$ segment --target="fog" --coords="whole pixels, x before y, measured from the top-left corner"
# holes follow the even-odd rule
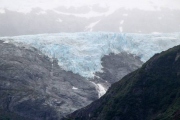
[[[108,7],[111,9],[115,9],[123,7],[123,8],[130,9],[136,8],[146,10],[160,10],[162,6],[163,7],[173,9],[180,9],[180,1],[178,0],[0,0],[0,8],[3,9],[5,8],[11,10],[15,10],[21,12],[30,12],[32,9],[37,7],[43,9],[43,10],[47,10],[56,8],[60,6],[70,7],[71,6],[77,7],[86,5],[90,6],[96,4],[98,4],[103,7]]]
[[[33,34],[53,33],[66,32],[100,32],[98,31],[107,32],[115,32],[138,33],[158,33],[156,32],[165,33],[180,32],[180,0],[50,0],[0,0],[0,36],[11,36]]]

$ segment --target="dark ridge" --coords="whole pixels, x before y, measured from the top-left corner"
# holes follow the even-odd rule
[[[112,85],[106,94],[102,97],[86,107],[76,111],[65,118],[62,119],[67,120],[67,119],[74,120],[180,120],[180,45],[170,49],[159,54],[154,55],[154,56],[139,69],[127,75],[118,82]]]

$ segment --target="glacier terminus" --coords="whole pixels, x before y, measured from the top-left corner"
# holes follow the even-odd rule
[[[180,44],[180,33],[169,33],[163,34],[159,33],[145,34],[123,33],[111,33],[105,32],[89,33],[84,32],[80,33],[58,33],[48,34],[28,35],[8,37],[0,37],[0,40],[2,40],[6,43],[12,43],[16,45],[32,46],[39,50],[44,54],[53,59],[54,58],[58,60],[58,64],[62,68],[67,71],[71,71],[74,73],[79,74],[84,77],[88,78],[92,78],[95,76],[94,72],[102,72],[101,58],[105,55],[112,53],[117,54],[123,52],[137,56],[144,62],[146,61],[156,53],[158,53],[174,46]]]

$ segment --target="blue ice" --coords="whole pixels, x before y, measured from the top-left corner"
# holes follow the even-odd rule
[[[67,71],[71,71],[79,74],[84,77],[90,78],[94,77],[94,73],[98,71],[98,72],[102,72],[101,58],[105,55],[112,53],[119,54],[117,53],[125,52],[139,56],[144,63],[146,61],[156,53],[158,53],[174,46],[180,44],[180,33],[158,34],[145,34],[111,33],[97,32],[95,33],[65,33],[49,34],[29,35],[9,37],[1,37],[0,39],[13,43],[18,43],[35,47],[43,53],[51,58],[57,58],[59,64],[63,69]]]

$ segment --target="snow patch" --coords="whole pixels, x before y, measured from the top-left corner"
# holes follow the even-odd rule
[[[58,14],[69,15],[79,17],[85,18],[89,19],[89,18],[101,16],[105,15],[105,13],[101,13],[93,11],[89,11],[91,12],[84,14],[80,14],[76,13],[78,14],[73,13],[69,13],[61,12],[56,10],[52,10]]]
[[[121,26],[124,22],[124,20],[121,20],[120,23]]]
[[[94,22],[87,26],[86,26],[85,30],[88,31],[86,30],[92,31],[94,26],[100,22],[100,20],[95,22]]]
[[[99,98],[105,94],[107,90],[100,84],[97,84],[99,91]]]
[[[110,15],[115,12],[118,8],[110,8],[112,9],[108,8],[110,9],[106,12],[101,12],[103,13],[97,12],[92,10],[87,13],[84,14],[80,13],[67,13],[58,11],[54,9],[53,10],[55,13],[60,14],[66,15],[70,15],[78,17],[87,18],[88,19],[94,17],[106,16]]]
[[[5,41],[2,43],[9,43],[9,41]]]
[[[94,79],[95,77],[99,79],[100,79],[100,77],[96,75],[95,74]]]
[[[123,27],[120,27],[119,29],[122,34],[123,31]]]
[[[106,93],[107,89],[104,87],[102,87],[104,86],[98,83],[97,85],[96,83],[91,81],[96,87],[96,89],[98,92],[99,99],[101,97]]]
[[[152,34],[157,34],[155,35],[161,34],[163,33],[157,32],[152,32]]]
[[[76,90],[79,89],[73,86],[72,89],[74,90]]]

